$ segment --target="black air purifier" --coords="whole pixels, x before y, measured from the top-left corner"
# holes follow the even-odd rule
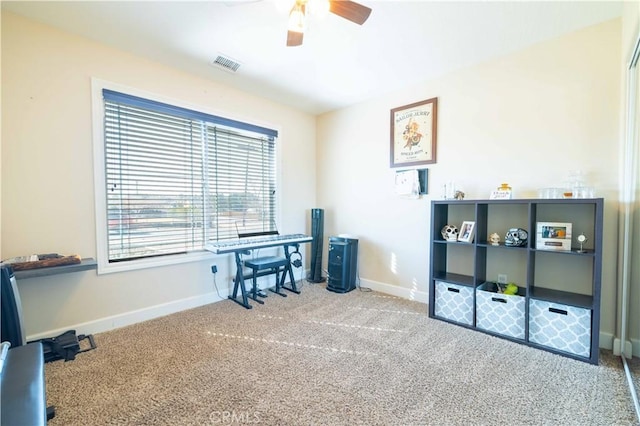
[[[311,235],[313,239],[311,243],[311,265],[309,274],[307,280],[312,283],[318,283],[323,282],[326,280],[322,275],[323,234],[324,220],[324,210],[322,209],[316,208],[311,210]]]
[[[342,237],[330,237],[329,242],[328,265],[328,279],[327,290],[339,293],[346,293],[356,288],[357,270],[357,261],[358,241],[357,239]]]
[[[7,265],[1,265],[1,292],[0,296],[1,312],[0,324],[1,328],[1,342],[9,341],[12,347],[21,346],[26,343],[25,335],[23,325],[21,300],[19,294],[15,277],[12,268]]]

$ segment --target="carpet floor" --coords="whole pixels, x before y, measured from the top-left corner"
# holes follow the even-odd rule
[[[45,368],[48,404],[56,406],[56,415],[49,425],[210,425],[242,424],[287,425],[635,425],[637,421],[621,364],[609,351],[601,351],[600,365],[592,365],[428,318],[425,304],[371,292],[353,291],[343,295],[327,291],[323,284],[305,284],[300,295],[290,294],[286,299],[271,293],[264,303],[247,310],[228,300],[95,335],[97,349],[79,354],[74,361],[47,363]]]

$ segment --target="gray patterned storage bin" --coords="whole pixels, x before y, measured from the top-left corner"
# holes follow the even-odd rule
[[[485,291],[485,283],[477,288],[476,297],[476,327],[482,329],[508,336],[520,339],[524,339],[525,335],[525,297],[518,295],[507,295],[494,292]]]
[[[529,341],[563,351],[590,358],[591,324],[591,309],[574,307],[530,298],[530,306]]]
[[[444,318],[463,324],[473,325],[473,288],[441,281],[435,281],[435,305],[434,309],[435,315]]]

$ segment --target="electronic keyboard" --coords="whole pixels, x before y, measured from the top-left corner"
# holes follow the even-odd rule
[[[263,248],[281,246],[299,243],[303,243],[312,241],[313,237],[303,234],[287,234],[285,235],[272,235],[261,237],[244,238],[215,242],[210,242],[205,245],[205,249],[216,254],[232,253],[247,250],[251,250]]]

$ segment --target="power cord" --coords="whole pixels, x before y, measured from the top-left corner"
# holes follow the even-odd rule
[[[359,264],[357,265],[356,278],[356,287],[362,292],[371,292],[372,290],[371,288],[365,287],[361,287],[361,282],[359,272]],[[359,258],[358,261],[359,263]]]
[[[214,287],[219,298],[222,300],[224,298],[220,295],[216,280],[217,268],[217,266],[212,264],[211,269],[213,275],[213,279]]]

